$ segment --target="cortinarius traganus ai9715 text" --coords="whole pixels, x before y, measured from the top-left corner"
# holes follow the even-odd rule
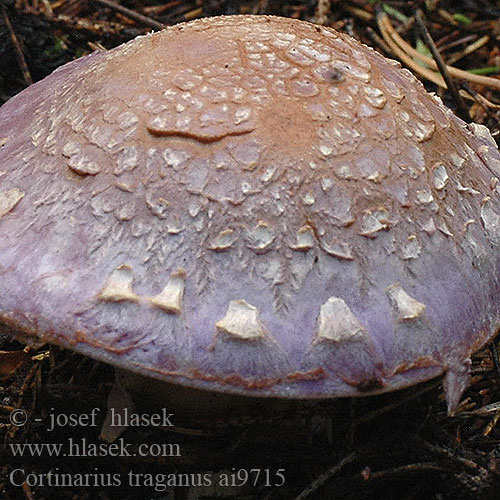
[[[235,394],[289,398],[317,398],[374,394],[397,389],[444,374],[448,408],[454,409],[467,383],[470,355],[492,338],[499,325],[500,155],[486,127],[464,124],[396,63],[334,30],[291,19],[260,16],[233,16],[198,20],[139,38],[107,52],[94,53],[66,65],[4,104],[0,112],[0,320],[27,337],[58,344],[140,374],[187,386]]]

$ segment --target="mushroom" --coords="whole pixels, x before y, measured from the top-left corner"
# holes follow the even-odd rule
[[[138,38],[107,52],[94,53],[67,64],[7,102],[0,110],[0,320],[28,340],[58,344],[136,374],[185,387],[236,395],[298,399],[370,395],[400,389],[444,374],[448,410],[454,410],[469,380],[470,355],[490,340],[499,327],[500,155],[486,127],[462,122],[405,69],[336,30],[290,19],[264,16],[233,16],[196,20]]]

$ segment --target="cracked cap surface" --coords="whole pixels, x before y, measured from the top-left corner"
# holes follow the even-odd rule
[[[488,131],[480,125],[466,125],[427,92],[409,72],[345,35],[301,21],[263,16],[235,16],[197,20],[142,37],[107,52],[95,53],[64,66],[6,103],[0,110],[0,319],[29,336],[69,347],[96,358],[150,376],[195,387],[242,394],[299,398],[364,395],[393,390],[447,373],[445,386],[450,410],[456,405],[467,383],[470,355],[492,337],[498,326],[500,217],[499,192],[500,156]]]

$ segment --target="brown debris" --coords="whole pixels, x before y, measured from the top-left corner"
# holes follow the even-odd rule
[[[23,366],[28,363],[30,358],[28,354],[23,350],[19,350],[15,351],[0,351],[0,380],[6,380],[12,376]]]

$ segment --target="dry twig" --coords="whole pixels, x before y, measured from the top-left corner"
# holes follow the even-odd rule
[[[448,71],[448,67],[444,62],[425,24],[423,13],[420,9],[417,9],[415,18],[425,43],[431,52],[442,76],[457,106],[457,114],[466,121],[470,121],[470,115],[457,86],[456,83],[450,75]]]
[[[28,86],[32,84],[33,82],[31,75],[24,56],[21,46],[8,16],[6,6],[2,3],[0,3],[0,7],[4,23],[9,33],[14,49],[17,60],[23,74],[24,79],[27,85]]]
[[[155,20],[150,17],[140,14],[135,11],[122,6],[112,1],[108,0],[93,0],[102,5],[110,8],[146,26],[150,27],[154,29],[159,30],[163,29],[168,26]]]
[[[359,456],[355,453],[351,453],[339,462],[317,478],[305,489],[294,499],[297,500],[304,500],[319,489],[331,479],[335,475],[346,465],[355,461]]]

